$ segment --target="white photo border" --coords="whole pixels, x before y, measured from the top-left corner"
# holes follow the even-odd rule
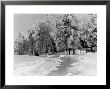
[[[106,5],[21,5],[23,6],[17,5],[8,5],[6,6],[5,7],[5,29],[6,27],[5,34],[5,71],[5,81],[6,85],[106,85]],[[77,14],[81,14],[96,13],[97,15],[97,76],[14,76],[13,73],[13,67],[14,49],[14,14],[65,14],[67,13]]]

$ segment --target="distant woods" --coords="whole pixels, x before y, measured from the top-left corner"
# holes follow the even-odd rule
[[[80,20],[77,16],[78,15],[68,14],[64,14],[62,15],[58,15],[55,21],[54,26],[54,28],[51,21],[47,19],[45,21],[36,23],[29,29],[27,33],[21,33],[21,32],[17,34],[17,37],[15,41],[14,42],[14,54],[17,55],[34,55],[38,56],[44,54],[49,54],[49,55],[58,53],[62,52],[66,52],[70,54],[71,50],[74,55],[75,51],[75,50],[79,50],[86,49],[86,51],[90,51],[93,52],[97,51],[97,15],[93,14],[89,14],[87,15],[88,19],[81,18]]]

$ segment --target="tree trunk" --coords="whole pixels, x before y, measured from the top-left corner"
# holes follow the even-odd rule
[[[75,54],[75,49],[73,49],[73,54]]]
[[[91,48],[91,52],[93,52],[92,47]]]
[[[86,54],[87,52],[87,46],[86,48]]]
[[[69,49],[69,56],[70,54],[70,47]]]

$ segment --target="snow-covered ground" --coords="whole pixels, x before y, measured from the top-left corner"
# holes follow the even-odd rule
[[[91,76],[95,76],[97,73],[97,54],[95,53],[87,53],[89,54],[85,54],[81,56],[76,58],[76,62],[72,63],[71,65],[72,65],[68,70],[68,72],[72,75],[80,75]]]
[[[60,54],[60,57],[52,57],[55,55],[51,56],[53,55],[42,57],[33,56],[23,55],[15,55],[14,58],[14,75],[18,75],[25,76],[25,75],[30,76],[34,76],[32,75],[38,76],[36,75],[41,76],[65,76],[82,75],[89,76],[93,75],[92,76],[96,75],[97,70],[96,65],[97,67],[97,53],[82,53],[84,54],[74,55],[67,55],[61,56]]]

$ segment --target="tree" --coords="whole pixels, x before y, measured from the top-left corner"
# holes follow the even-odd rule
[[[40,31],[39,26],[37,22],[31,26],[28,31],[28,35],[29,45],[29,52],[28,50],[29,55],[35,55],[35,54],[37,51],[37,45],[39,37],[38,34],[39,29]]]
[[[57,20],[56,25],[57,30],[58,29],[57,33],[56,37],[57,35],[57,42],[58,40],[57,44],[60,49],[60,50],[65,49],[66,51],[69,50],[69,55],[72,48],[73,50],[73,51],[77,49],[80,44],[79,45],[78,31],[78,26],[77,25],[78,21],[76,17],[74,15],[70,14],[64,14],[66,15],[62,15],[60,19]]]
[[[97,16],[93,14],[90,14],[90,18],[91,18],[90,22],[88,24],[88,33],[90,33],[86,35],[88,35],[86,39],[87,39],[87,47],[90,47],[91,48],[91,52],[93,52],[93,47],[97,47],[97,19],[96,18]]]
[[[97,45],[97,41],[96,43],[97,39],[97,15],[93,14],[89,14],[86,16],[86,20],[83,21],[83,19],[80,19],[79,22],[78,27],[80,30],[80,38],[81,44],[83,48],[86,48],[86,52],[87,52],[87,49],[90,48],[91,48],[91,52],[92,50],[93,44],[96,45]]]
[[[15,39],[14,50],[14,54],[20,55],[24,55],[28,54],[29,47],[28,40],[26,36],[27,35],[23,33],[19,33],[16,40]]]
[[[28,34],[29,44],[29,53],[30,55],[34,55],[34,53],[35,43],[36,43],[34,39],[33,34],[34,34],[36,33],[32,30],[30,31],[28,31],[29,36]]]
[[[41,30],[38,31],[39,39],[38,37],[37,47],[40,54],[43,54],[48,53],[52,54],[56,52],[56,46],[54,41],[51,35],[50,34],[51,30],[52,30],[49,24],[45,22],[41,22],[40,24],[39,22],[39,29]]]
[[[57,20],[56,25],[56,27],[58,30],[56,34],[57,38],[56,36],[57,40],[57,42],[58,50],[62,50],[63,52],[62,48],[63,49],[66,51],[68,48],[68,39],[70,35],[69,30],[70,30],[69,25],[70,27],[70,22],[68,18],[68,15],[65,14],[65,15],[61,17],[61,18]]]
[[[52,27],[51,29],[50,23],[44,22],[38,22],[40,23],[36,23],[29,28],[27,36],[23,35],[25,34],[20,33],[19,32],[18,37],[15,42],[15,53],[17,53],[19,55],[26,55],[24,54],[33,55],[45,54],[47,53],[51,54],[56,53],[57,49],[56,50],[56,45],[53,38],[50,33],[51,33]]]

